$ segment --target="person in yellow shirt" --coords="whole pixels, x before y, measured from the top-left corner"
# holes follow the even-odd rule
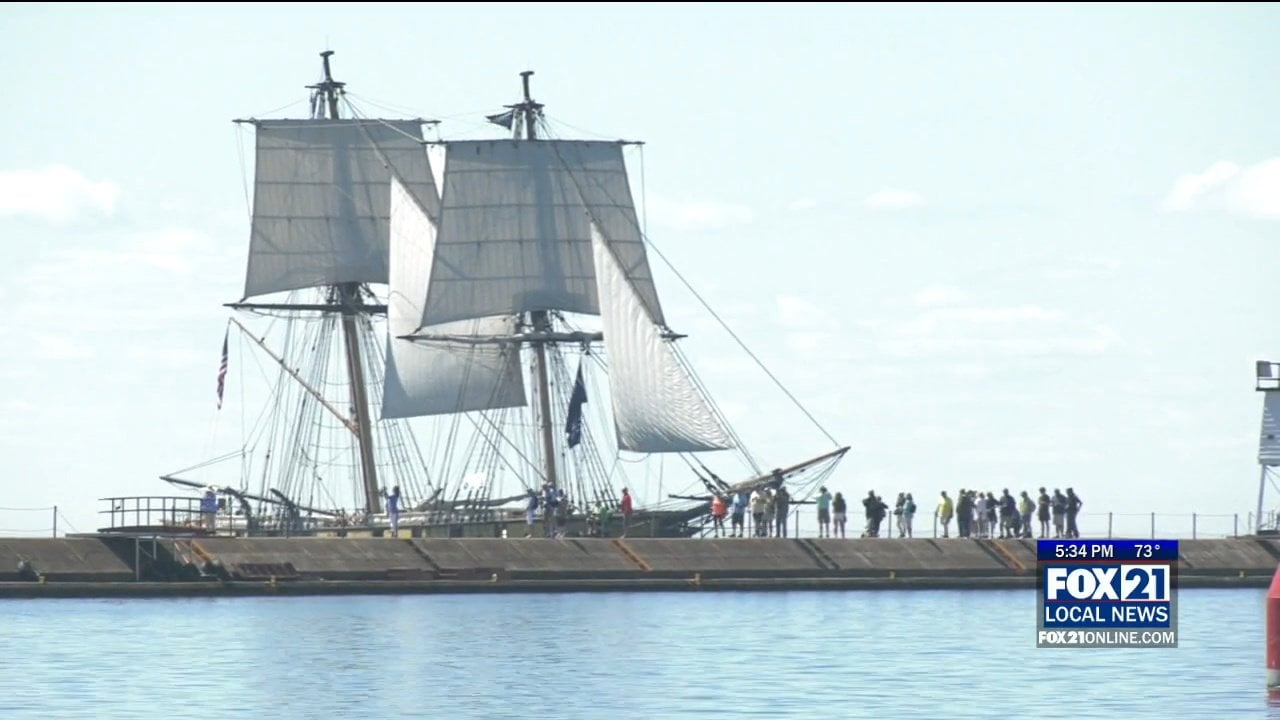
[[[1018,505],[1019,512],[1021,516],[1021,532],[1020,536],[1024,538],[1032,538],[1032,516],[1036,508],[1035,502],[1030,498],[1028,493],[1024,489],[1021,493]]]
[[[943,538],[949,537],[949,524],[954,514],[954,504],[951,498],[947,495],[946,491],[942,491],[940,501],[936,513],[937,518],[940,522],[942,526]]]

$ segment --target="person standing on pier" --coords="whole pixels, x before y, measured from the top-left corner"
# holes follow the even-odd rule
[[[775,497],[773,492],[770,488],[766,487],[760,491],[763,495],[765,499],[764,532],[762,536],[767,537],[773,536],[775,513]]]
[[[840,538],[846,538],[847,512],[847,503],[841,492],[837,492],[832,502],[835,529]],[[828,532],[828,537],[831,537],[830,532]]]
[[[949,537],[949,526],[955,509],[951,498],[948,496],[946,491],[942,491],[936,514],[939,521],[942,526],[943,538]]]
[[[905,504],[905,493],[900,492],[896,499],[893,511],[897,533],[897,537],[902,538],[905,534],[903,513]],[[892,528],[889,533],[892,537]]]
[[[1051,502],[1054,528],[1054,538],[1062,538],[1067,537],[1065,533],[1064,522],[1068,501],[1066,497],[1062,494],[1060,490],[1055,488]]]
[[[819,537],[825,537],[830,538],[830,508],[832,497],[826,487],[822,485],[817,501],[817,510],[819,529]]]
[[[917,509],[915,502],[911,493],[907,493],[904,502],[902,520],[906,538],[913,538],[913,519]],[[903,537],[902,533],[898,537]]]
[[[1079,538],[1079,532],[1077,524],[1077,517],[1084,502],[1074,492],[1073,488],[1068,488],[1066,498],[1066,537],[1071,538]]]
[[[789,509],[790,497],[789,493],[784,486],[779,485],[774,498],[775,512],[775,519],[776,537],[784,538],[788,536],[787,526]]]
[[[1037,502],[1037,512],[1040,528],[1039,538],[1043,539],[1049,537],[1049,528],[1051,500],[1045,488],[1041,487],[1039,490],[1039,496]]]
[[[724,533],[724,520],[726,513],[726,507],[724,498],[718,493],[713,496],[711,507],[711,511],[713,522],[713,527],[714,537],[720,538]]]
[[[1035,509],[1035,504],[1030,497],[1026,490],[1022,490],[1018,507],[1021,517],[1021,532],[1019,537],[1028,538],[1032,538],[1032,526],[1031,522],[1033,513]]]
[[[731,523],[732,537],[742,538],[745,537],[745,517],[749,502],[748,496],[745,491],[741,491],[733,496],[732,503],[732,514]]]
[[[751,498],[751,510],[753,521],[753,537],[766,537],[765,516],[768,505],[768,499],[763,489],[754,492]]]

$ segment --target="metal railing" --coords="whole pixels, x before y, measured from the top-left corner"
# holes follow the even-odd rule
[[[1082,513],[1077,516],[1077,528],[1081,538],[1145,538],[1196,539],[1227,538],[1255,534],[1255,513],[1214,514],[1208,513],[1108,513]],[[936,516],[932,520],[932,537],[941,537],[941,526]],[[1031,531],[1035,537],[1040,537],[1040,523],[1033,514]],[[1269,518],[1263,515],[1263,528],[1275,528],[1275,513]],[[953,517],[950,526],[950,537],[957,537],[957,524]],[[1049,523],[1050,538],[1054,532],[1054,524],[1052,518]]]
[[[1229,514],[1197,513],[1108,513],[1081,513],[1076,517],[1080,538],[1189,539],[1229,538],[1256,534],[1254,512]],[[788,512],[788,537],[818,538],[817,509],[806,506]],[[917,513],[913,519],[912,536],[918,538],[942,538],[942,529],[936,515]],[[849,515],[846,524],[846,538],[863,538],[868,523],[860,512],[857,516]],[[879,526],[879,538],[898,538],[897,517],[889,513]],[[1280,535],[1280,513],[1273,511],[1262,515],[1261,531]],[[756,537],[751,513],[745,516],[744,537]],[[702,537],[715,538],[709,519],[698,534]],[[1032,515],[1032,537],[1039,537],[1040,529],[1037,517]],[[950,524],[949,537],[958,537],[958,527],[954,517]],[[732,532],[731,514],[724,519],[725,534]],[[1054,531],[1052,518],[1049,524],[1050,538]]]
[[[103,498],[99,501],[107,504],[107,509],[100,510],[98,514],[106,516],[106,522],[100,525],[101,530],[114,530],[144,528],[165,528],[189,530],[199,530],[202,526],[201,499],[187,496],[129,496],[123,497]]]

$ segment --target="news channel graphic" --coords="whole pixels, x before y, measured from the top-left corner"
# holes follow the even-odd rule
[[[1039,539],[1037,550],[1037,647],[1087,647],[1162,648],[1177,647],[1177,600],[1178,544],[1176,540],[1115,540]]]

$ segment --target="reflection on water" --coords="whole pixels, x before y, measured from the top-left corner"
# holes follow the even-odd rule
[[[0,718],[314,718],[525,717],[558,718],[986,718],[1142,718],[1223,720],[1280,716],[1280,697],[1264,692],[1263,590],[1183,590],[1179,598],[1180,648],[1163,650],[1035,649],[1035,597],[1033,591],[984,591],[567,594],[247,599],[0,601]]]

